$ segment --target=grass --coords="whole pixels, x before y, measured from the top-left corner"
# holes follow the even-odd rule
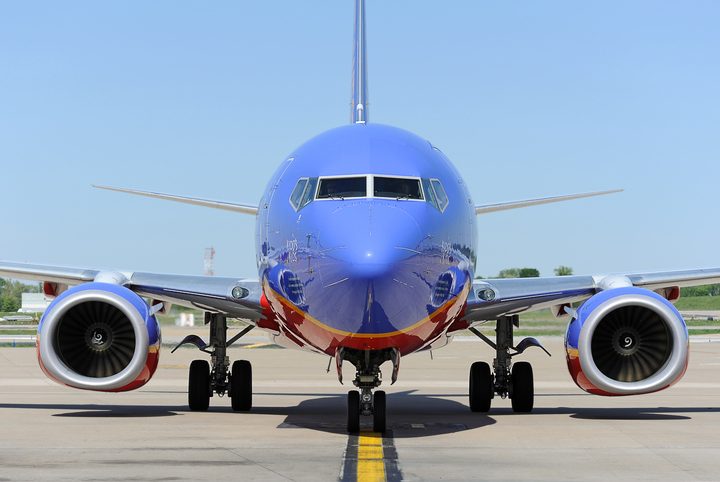
[[[530,328],[526,329],[515,329],[514,334],[517,342],[524,337],[561,337],[565,335],[565,329],[554,329],[534,330]],[[489,338],[494,341],[495,339],[495,334],[494,330],[488,329],[481,329],[480,331]],[[474,337],[475,335],[469,331],[462,331],[455,334],[456,336],[469,337]]]
[[[720,296],[703,296],[699,297],[688,297],[679,299],[675,304],[676,308],[681,311],[720,311]],[[552,314],[549,309],[545,309],[534,312],[522,314],[520,315],[521,327],[523,322],[536,322],[540,321],[550,323],[558,321]],[[698,322],[703,320],[694,320]]]
[[[35,314],[13,313],[0,313],[0,317],[4,318],[8,316],[12,317],[13,316],[31,316],[34,318],[31,320],[22,320],[16,321],[4,320],[0,321],[0,324],[5,325],[28,325],[37,324],[39,321],[39,316]]]
[[[693,310],[697,310],[701,311],[705,310],[712,311],[720,311],[720,296],[700,296],[698,297],[690,297],[680,298],[675,304],[678,310],[684,311]]]
[[[718,329],[695,329],[693,330],[689,330],[689,334],[692,335],[705,335],[716,334],[720,334],[720,330]]]
[[[529,336],[532,337],[563,336],[565,335],[565,329],[548,329],[538,330],[530,328],[525,329],[516,329],[514,332],[515,336],[520,338]],[[720,329],[709,329],[689,327],[689,335],[699,335],[720,334]],[[494,330],[484,329],[481,332],[492,339],[494,339]],[[464,331],[459,334],[465,336],[474,336],[470,331]]]
[[[539,311],[521,314],[520,317],[521,324],[524,322],[529,322],[544,321],[548,322],[557,321],[549,309],[539,310]]]
[[[695,319],[697,320],[686,320],[686,323],[688,327],[693,327],[714,326],[720,326],[720,319],[718,320],[699,320]]]
[[[35,330],[11,329],[2,329],[4,330],[0,330],[0,335],[34,335],[38,332]]]

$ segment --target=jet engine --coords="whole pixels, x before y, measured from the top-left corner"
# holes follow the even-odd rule
[[[159,325],[146,302],[139,296],[125,287],[113,284],[93,282],[74,287],[64,292],[53,301],[44,314],[38,327],[37,348],[40,366],[51,379],[66,385],[82,389],[116,392],[136,389],[148,382],[156,370],[159,361],[160,335]]]
[[[576,384],[585,391],[600,395],[628,395],[655,392],[668,387],[681,379],[687,367],[689,347],[688,331],[683,318],[674,306],[664,298],[652,291],[635,287],[621,287],[603,291],[591,297],[575,312],[566,333],[566,347],[568,368]]]

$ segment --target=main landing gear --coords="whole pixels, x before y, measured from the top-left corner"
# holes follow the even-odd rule
[[[528,413],[532,411],[534,403],[534,387],[532,366],[527,362],[511,362],[512,357],[523,353],[527,348],[535,346],[540,348],[550,356],[549,352],[534,338],[525,338],[517,346],[513,346],[513,327],[519,327],[519,319],[518,315],[498,317],[496,327],[496,341],[494,342],[475,328],[469,330],[497,351],[493,364],[494,374],[486,362],[476,362],[471,365],[469,380],[469,395],[470,409],[474,412],[486,412],[490,410],[492,400],[496,394],[503,398],[510,397],[513,411],[517,413]]]
[[[383,433],[387,430],[386,417],[387,408],[386,399],[386,393],[381,390],[372,391],[382,384],[382,374],[380,370],[380,365],[389,359],[393,364],[392,384],[396,381],[399,367],[400,354],[397,349],[375,350],[357,350],[345,348],[338,348],[335,357],[339,380],[342,384],[342,362],[346,360],[352,363],[356,368],[356,375],[353,383],[359,390],[352,390],[348,392],[347,403],[347,432],[356,434],[360,429],[360,415],[373,417],[373,432]]]
[[[252,406],[252,368],[250,362],[246,360],[238,360],[233,363],[230,370],[230,361],[227,355],[227,348],[255,327],[250,325],[228,341],[227,336],[227,320],[224,314],[205,312],[205,324],[209,325],[210,341],[207,345],[201,338],[195,335],[188,335],[171,351],[173,352],[185,344],[192,344],[202,351],[211,355],[211,362],[204,360],[195,360],[190,364],[188,390],[188,400],[189,408],[193,411],[204,411],[208,409],[210,398],[215,394],[223,397],[227,392],[231,400],[232,409],[236,411],[249,411]]]

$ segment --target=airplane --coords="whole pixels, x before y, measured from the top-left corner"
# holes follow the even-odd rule
[[[386,432],[387,408],[381,366],[389,361],[391,384],[398,379],[403,356],[446,346],[456,334],[469,330],[495,350],[493,364],[478,360],[469,367],[469,410],[486,414],[495,396],[509,397],[514,412],[531,412],[534,404],[533,367],[527,362],[514,360],[528,349],[543,346],[535,338],[514,339],[520,313],[549,308],[557,316],[569,319],[565,342],[568,369],[577,386],[590,393],[607,396],[643,394],[663,390],[680,380],[688,366],[689,336],[684,320],[673,304],[679,297],[681,287],[720,282],[720,268],[668,272],[508,279],[474,279],[477,261],[477,215],[614,193],[614,190],[475,206],[466,183],[450,161],[434,144],[403,129],[369,122],[365,21],[365,0],[355,0],[351,123],[323,132],[294,150],[277,168],[257,206],[105,186],[100,188],[255,216],[257,278],[192,276],[70,268],[0,261],[0,276],[41,281],[45,294],[55,298],[39,322],[37,338],[38,363],[49,378],[72,388],[110,392],[130,391],[145,385],[157,370],[161,341],[156,315],[176,304],[204,310],[209,339],[190,334],[178,346],[192,344],[211,358],[191,361],[188,380],[188,405],[192,411],[208,411],[211,396],[228,394],[234,411],[249,411],[252,407],[252,365],[247,359],[230,362],[227,349],[254,328],[266,331],[278,345],[315,352],[334,361],[341,384],[343,362],[357,369],[347,399],[347,431],[359,432],[361,417],[372,417],[373,431]],[[246,328],[228,339],[228,317],[249,321]],[[475,328],[481,323],[495,323],[494,340]]]

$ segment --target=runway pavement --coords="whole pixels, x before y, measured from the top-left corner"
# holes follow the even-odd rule
[[[0,480],[355,480],[359,473],[366,481],[378,476],[390,480],[693,480],[720,481],[720,342],[692,342],[690,367],[684,380],[667,391],[645,396],[606,398],[587,395],[575,387],[566,371],[561,338],[544,339],[554,356],[550,359],[538,350],[523,358],[533,363],[536,376],[536,409],[532,415],[511,414],[509,400],[495,399],[490,414],[472,414],[467,407],[467,373],[472,360],[492,360],[492,352],[479,342],[464,340],[435,352],[403,357],[398,384],[383,387],[388,391],[388,434],[384,439],[369,432],[369,419],[361,436],[349,437],[344,430],[347,386],[339,386],[333,372],[325,373],[328,359],[312,354],[268,347],[262,343],[229,350],[231,358],[252,360],[254,371],[254,410],[250,413],[232,413],[227,398],[212,398],[210,412],[193,414],[187,410],[185,389],[188,363],[195,357],[206,356],[192,349],[161,353],[161,366],[153,380],[139,391],[119,395],[72,390],[47,381],[38,367],[34,348],[1,348],[0,357]],[[346,380],[353,375],[347,366]]]

